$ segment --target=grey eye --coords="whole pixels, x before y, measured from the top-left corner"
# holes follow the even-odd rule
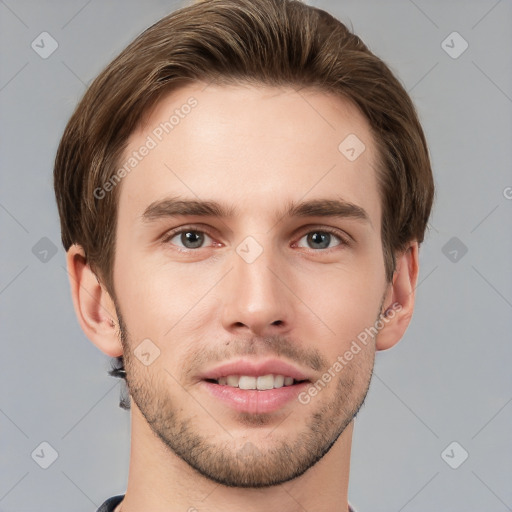
[[[176,234],[168,241],[187,249],[196,249],[202,247],[205,242],[205,240],[210,238],[208,235],[200,231],[194,230],[185,230]],[[176,238],[178,242],[173,242]]]
[[[328,232],[322,231],[313,231],[302,237],[299,241],[299,244],[305,238],[309,248],[316,249],[324,249],[329,248],[333,240],[338,242],[333,245],[335,246],[340,244],[340,239],[335,235]]]

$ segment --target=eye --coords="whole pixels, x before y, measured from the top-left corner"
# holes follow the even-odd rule
[[[181,248],[191,250],[201,248],[205,242],[208,240],[212,241],[211,237],[204,232],[196,229],[184,228],[169,234],[163,241],[165,243],[171,243]]]
[[[325,230],[318,230],[310,231],[297,242],[300,247],[302,241],[305,240],[309,247],[310,248],[315,250],[324,249],[328,249],[340,245],[347,245],[347,241],[343,239],[340,235],[334,233],[333,231]]]

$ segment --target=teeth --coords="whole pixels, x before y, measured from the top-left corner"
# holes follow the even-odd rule
[[[283,387],[284,383],[285,377],[281,375],[275,375],[274,378],[274,388],[279,388]]]
[[[254,376],[246,376],[232,375],[220,377],[217,381],[219,385],[226,385],[232,387],[238,387],[245,390],[267,390],[280,388],[284,386],[288,386],[293,385],[294,381],[293,377],[286,377],[282,375],[277,375],[270,374],[256,377]]]
[[[241,389],[246,389],[244,390],[252,389],[256,389],[257,387],[257,379],[256,377],[248,376],[240,376],[238,387]]]
[[[274,385],[274,377],[271,373],[270,375],[260,376],[257,379],[257,389],[260,390],[266,390],[273,389]]]
[[[239,376],[233,375],[231,375],[227,377],[227,385],[228,385],[232,387],[238,387],[239,383]]]

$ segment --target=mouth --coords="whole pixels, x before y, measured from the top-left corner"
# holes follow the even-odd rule
[[[237,388],[244,390],[255,390],[264,391],[274,389],[278,389],[295,385],[304,382],[308,382],[307,379],[297,380],[290,376],[280,375],[269,374],[265,375],[256,376],[248,375],[231,375],[223,376],[217,379],[204,379],[208,382],[215,384]]]
[[[207,373],[200,376],[200,383],[209,395],[218,403],[238,412],[253,414],[271,413],[293,405],[293,403],[298,403],[297,397],[300,392],[312,382],[312,377],[294,366],[281,360],[268,360],[261,362],[246,359],[225,364],[211,370]]]

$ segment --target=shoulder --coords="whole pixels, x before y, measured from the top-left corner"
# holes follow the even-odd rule
[[[97,511],[98,512],[113,512],[116,506],[123,500],[124,496],[125,495],[117,495],[106,500],[100,507]]]

